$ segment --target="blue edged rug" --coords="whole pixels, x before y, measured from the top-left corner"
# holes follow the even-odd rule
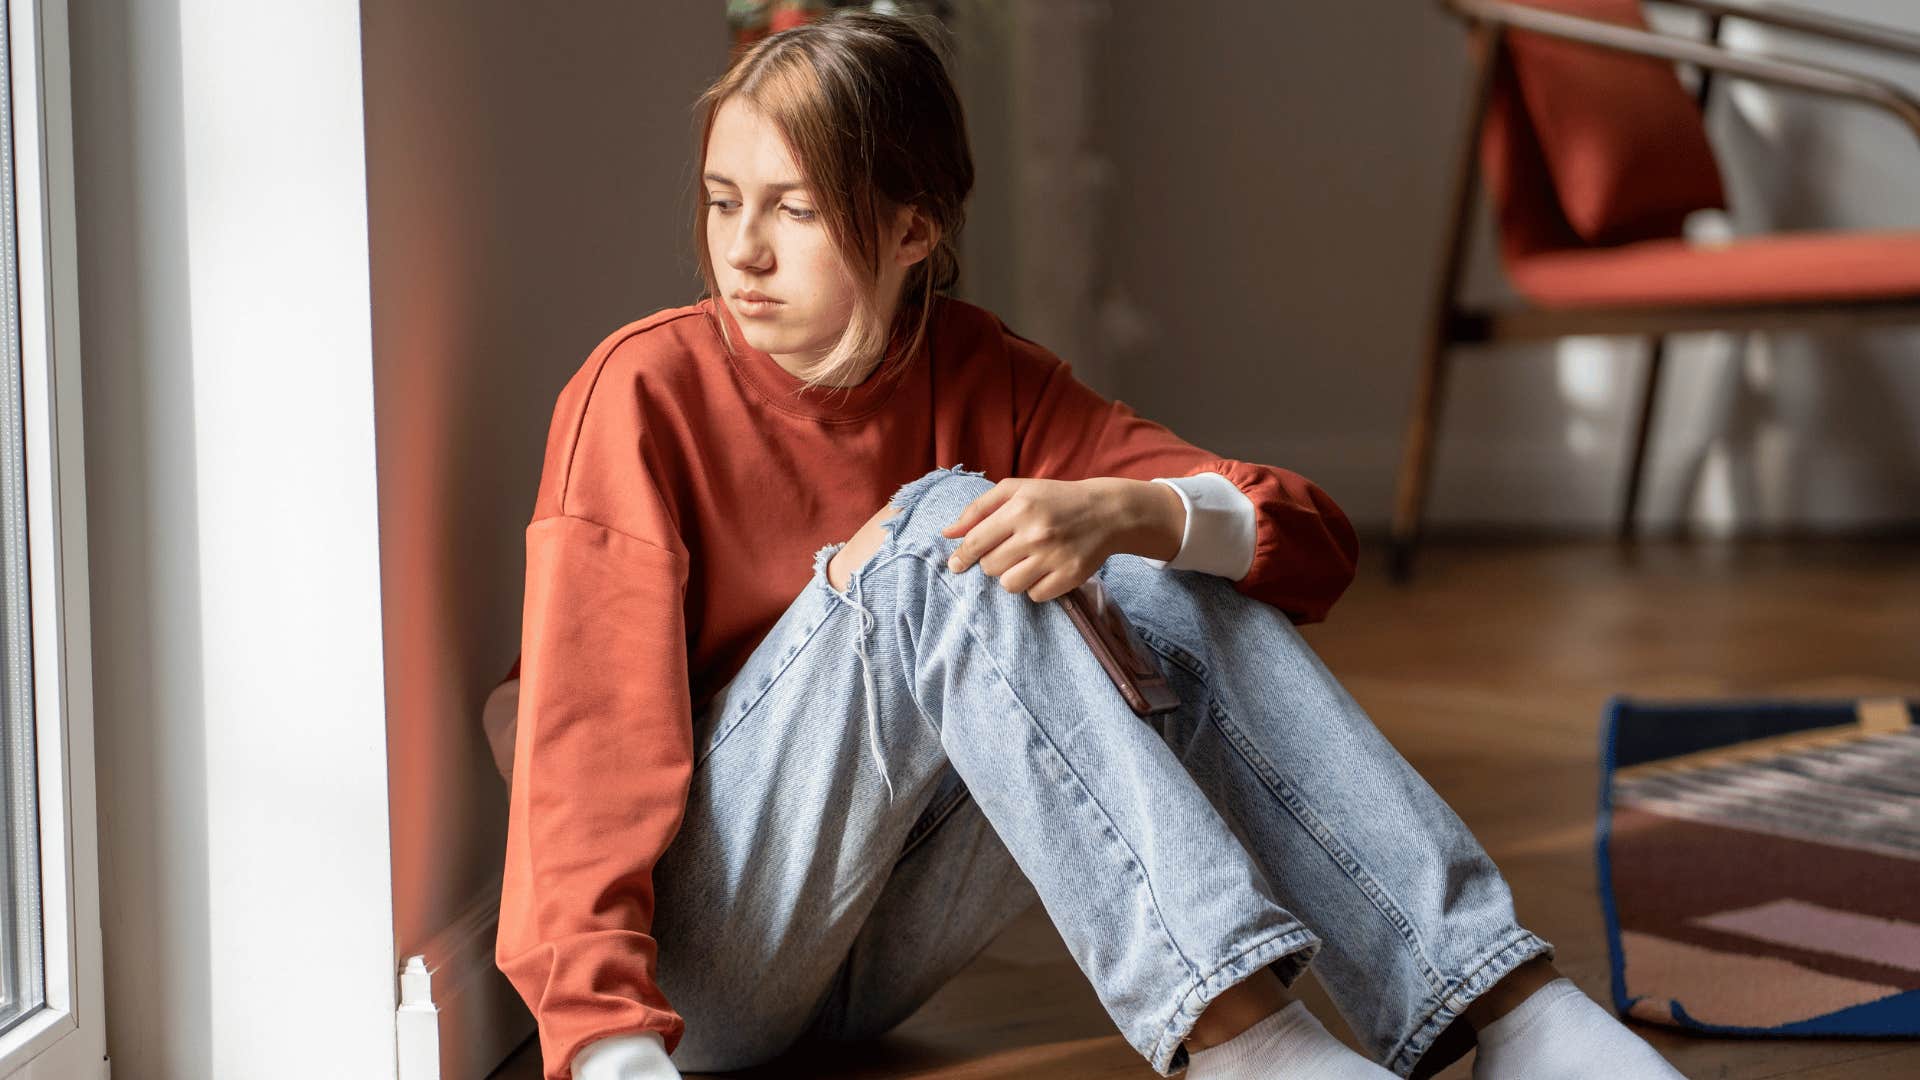
[[[1920,726],[1920,705],[1901,700],[1703,703],[1638,701],[1615,697],[1605,715],[1597,847],[1600,892],[1607,926],[1616,1012],[1704,1034],[1883,1037],[1920,1035]]]

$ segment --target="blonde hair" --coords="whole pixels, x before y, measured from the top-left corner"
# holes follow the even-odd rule
[[[935,293],[952,288],[959,276],[957,241],[974,175],[962,108],[927,18],[838,8],[822,18],[767,36],[739,53],[724,75],[697,99],[696,184],[702,173],[715,116],[722,103],[738,95],[783,134],[814,198],[816,213],[858,288],[850,321],[833,348],[802,376],[806,386],[849,384],[878,356],[884,361],[900,358],[872,377],[895,378],[924,342]],[[939,230],[935,249],[909,269],[890,321],[878,296],[881,228],[902,206],[913,206]],[[706,296],[722,303],[707,241],[708,200],[695,199],[694,238]],[[718,328],[730,353],[736,346],[722,318]],[[891,356],[885,351],[897,338],[902,346]]]

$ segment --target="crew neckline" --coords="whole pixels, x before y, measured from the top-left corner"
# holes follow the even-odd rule
[[[785,411],[823,420],[842,421],[858,419],[880,410],[906,380],[912,378],[928,358],[934,329],[940,315],[937,296],[936,307],[928,322],[928,336],[914,356],[905,361],[895,360],[893,364],[908,363],[906,372],[883,372],[879,365],[860,383],[850,387],[808,387],[803,380],[783,367],[767,352],[748,344],[730,308],[710,295],[697,303],[710,319],[724,319],[735,343],[729,361],[738,373],[773,405]],[[724,354],[725,339],[720,342]]]

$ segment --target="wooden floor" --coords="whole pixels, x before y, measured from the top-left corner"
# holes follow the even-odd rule
[[[1673,697],[1920,695],[1920,543],[1832,542],[1652,544],[1630,551],[1599,543],[1430,545],[1410,587],[1387,585],[1377,554],[1326,623],[1308,629],[1308,638],[1389,738],[1473,828],[1513,886],[1522,923],[1557,945],[1559,968],[1599,1002],[1608,1002],[1607,955],[1592,856],[1599,716],[1612,693]],[[1120,1037],[1037,904],[901,1028],[839,1060],[810,1060],[798,1053],[748,1075],[756,1077],[1147,1078],[1157,1074]],[[1920,1042],[1705,1039],[1634,1025],[1689,1077],[1728,1080],[1920,1077]],[[1296,988],[1331,1031],[1350,1041],[1346,1027],[1309,975]],[[539,1077],[538,1047],[530,1044],[495,1075],[523,1080]],[[1452,1080],[1469,1077],[1471,1056],[1440,1075]]]

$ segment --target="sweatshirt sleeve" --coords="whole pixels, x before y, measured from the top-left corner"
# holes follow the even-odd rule
[[[1015,396],[1016,475],[1069,479],[1114,476],[1144,480],[1189,477],[1212,471],[1228,480],[1252,503],[1254,532],[1253,555],[1245,574],[1232,582],[1238,591],[1282,609],[1296,623],[1320,622],[1353,579],[1357,565],[1358,539],[1346,515],[1322,489],[1301,475],[1280,467],[1223,457],[1185,441],[1164,426],[1137,414],[1124,400],[1108,400],[1077,379],[1067,364],[1044,348],[1007,329],[1006,339],[1013,363]]]
[[[650,436],[645,377],[661,338],[638,338],[622,352],[619,337],[609,338],[567,386],[556,403],[535,509],[525,530],[526,571],[519,671],[520,683],[495,962],[536,1017],[546,1080],[565,1080],[583,1048],[608,1037],[653,1031],[671,1054],[686,1024],[657,984],[654,869],[683,823],[693,758],[686,605],[691,558],[678,529],[671,460]]]
[[[587,1043],[613,1034],[657,1030],[671,1053],[685,1024],[657,986],[652,870],[682,822],[693,757],[682,603],[687,570],[675,553],[586,519],[557,514],[535,521],[526,529],[527,583],[522,639],[521,683],[496,962],[536,1016],[547,1080],[564,1080],[574,1057]]]

